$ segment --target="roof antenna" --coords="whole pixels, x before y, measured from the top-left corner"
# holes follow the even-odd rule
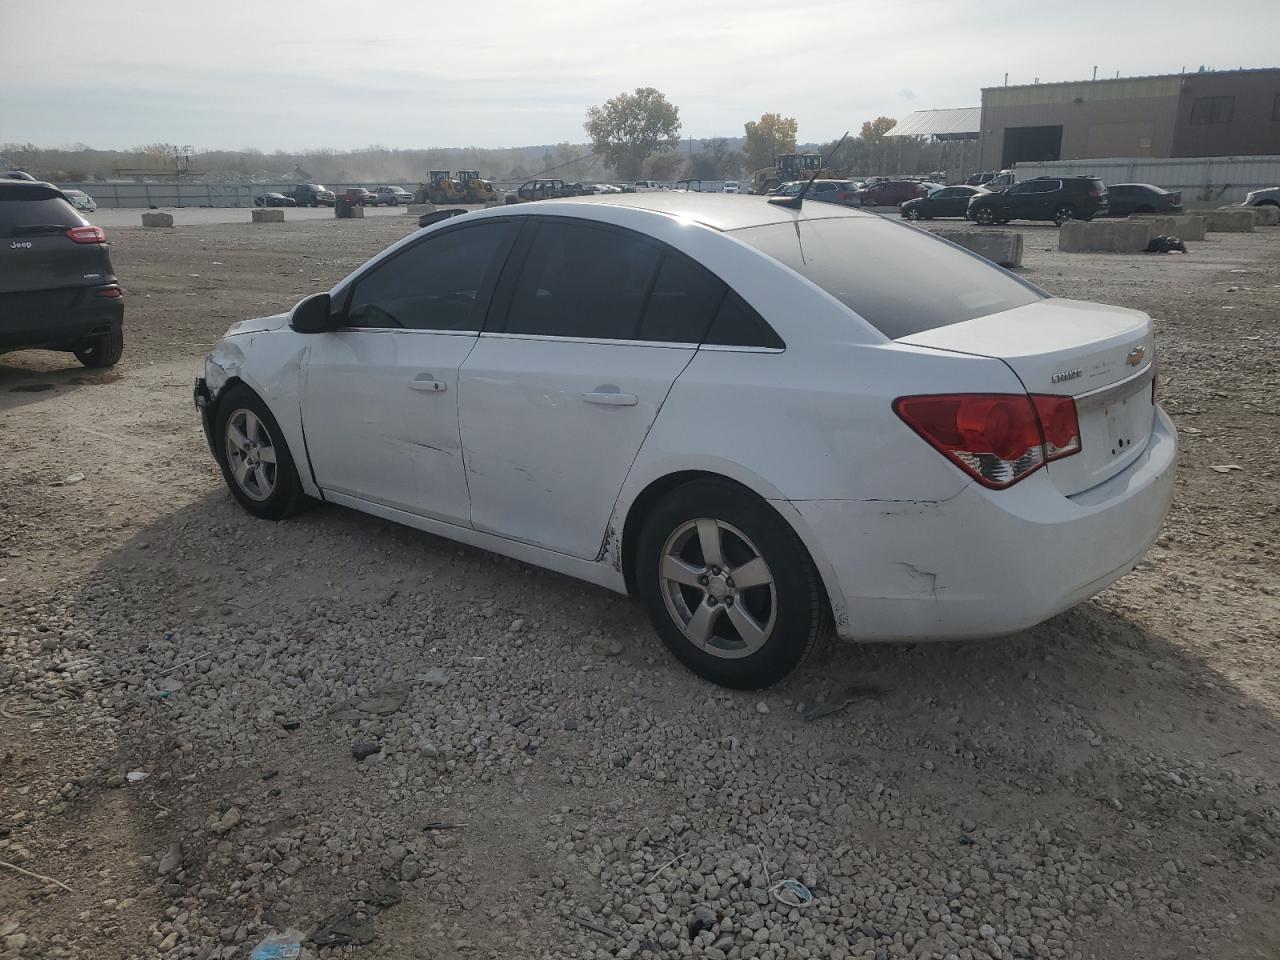
[[[811,177],[801,189],[798,194],[793,197],[774,197],[768,199],[769,203],[797,210],[801,209],[804,198],[820,172],[828,167],[830,161],[849,135],[849,131],[846,132],[823,161],[821,169],[815,170]]]

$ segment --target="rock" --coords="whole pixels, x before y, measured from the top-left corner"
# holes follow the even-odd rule
[[[11,951],[14,955],[20,952],[28,945],[28,938],[26,934],[20,933],[13,933],[4,937],[4,944],[7,952]]]
[[[166,876],[181,868],[183,858],[181,841],[171,843],[159,862],[157,871],[160,876]]]
[[[621,641],[611,637],[602,637],[594,640],[591,645],[592,651],[597,655],[605,657],[610,657],[617,656],[623,653],[625,648]]]
[[[755,709],[758,714],[767,714],[771,711],[767,702],[762,700],[757,703]]]
[[[230,831],[240,823],[242,818],[240,808],[233,806],[222,815],[213,827],[213,831],[218,834],[224,834]]]
[[[567,731],[573,731],[578,729],[578,723],[576,719],[568,718],[563,721],[563,729]]]
[[[382,749],[381,745],[373,743],[363,742],[353,744],[351,748],[352,755],[357,762],[362,761],[371,756],[381,753]]]

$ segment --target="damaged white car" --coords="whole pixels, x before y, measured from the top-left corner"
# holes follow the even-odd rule
[[[239,323],[216,345],[194,390],[212,451],[236,500],[258,517],[281,519],[311,498],[347,506],[632,594],[644,603],[662,640],[688,667],[719,684],[750,689],[776,682],[801,662],[828,630],[855,640],[919,640],[990,636],[1024,629],[1091,596],[1134,567],[1156,537],[1171,499],[1177,444],[1172,424],[1156,403],[1152,324],[1141,312],[1055,298],[982,259],[907,225],[835,205],[692,193],[653,192],[563,200],[469,213],[420,230],[384,251],[328,292],[306,298],[288,314]]]

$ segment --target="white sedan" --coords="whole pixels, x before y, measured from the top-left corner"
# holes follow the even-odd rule
[[[1171,499],[1177,444],[1171,422],[1156,404],[1152,321],[1139,311],[1053,298],[1006,271],[909,225],[829,204],[805,203],[800,210],[754,198],[657,192],[560,200],[469,213],[422,229],[387,249],[327,292],[303,299],[290,313],[236,323],[211,352],[195,390],[209,442],[234,497],[254,516],[279,519],[313,498],[360,510],[638,596],[668,649],[698,674],[723,685],[753,689],[776,682],[802,661],[829,629],[856,640],[927,640],[1000,635],[1031,626],[1093,595],[1134,567],[1156,537]]]

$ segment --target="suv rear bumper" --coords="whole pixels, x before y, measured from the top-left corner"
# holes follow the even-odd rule
[[[103,286],[0,294],[0,350],[37,349],[72,349],[89,337],[109,332],[123,325],[124,301],[99,296],[97,292],[116,285]]]

